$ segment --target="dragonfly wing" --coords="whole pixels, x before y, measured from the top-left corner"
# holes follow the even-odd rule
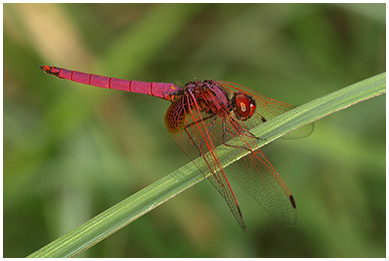
[[[228,180],[219,158],[214,149],[222,143],[221,132],[221,126],[220,119],[214,115],[210,115],[200,111],[196,101],[189,96],[185,96],[170,105],[165,117],[165,122],[170,133],[173,139],[181,149],[195,164],[200,171],[205,174],[211,171],[212,175],[207,178],[219,192],[226,201],[233,215],[244,232],[246,232],[246,227],[237,200]],[[196,160],[201,155],[202,161]],[[194,108],[192,109],[184,109],[186,108]],[[216,132],[219,138],[215,135]]]
[[[266,211],[280,222],[288,226],[292,226],[295,224],[297,217],[296,205],[291,192],[285,183],[264,155],[260,149],[254,150],[258,141],[256,137],[249,133],[248,129],[243,122],[239,122],[232,117],[225,117],[225,130],[230,136],[235,138],[225,142],[225,146],[231,146],[235,147],[241,151],[249,152],[249,154],[226,168],[226,171],[233,176],[243,189],[261,205]]]
[[[245,226],[240,209],[219,158],[214,149],[223,143],[226,147],[232,147],[237,148],[231,153],[247,152],[247,156],[231,165],[227,169],[248,194],[252,196],[266,211],[280,222],[286,225],[291,226],[295,224],[297,216],[296,206],[293,196],[285,183],[260,150],[256,149],[259,139],[248,131],[257,125],[267,121],[286,111],[291,110],[294,106],[269,98],[246,88],[228,83],[220,83],[229,95],[239,92],[244,92],[255,100],[257,109],[252,117],[246,121],[239,121],[228,108],[219,107],[217,115],[203,112],[205,107],[214,105],[215,93],[202,89],[203,93],[197,93],[196,97],[192,94],[183,96],[170,106],[165,118],[167,127],[178,145],[196,164],[196,159],[201,155],[203,161],[196,166],[204,173],[211,171],[212,175],[209,179],[216,188],[225,199],[236,219],[245,232]],[[288,134],[290,138],[297,138],[309,135],[313,129],[313,123]],[[231,161],[237,158],[233,155],[229,155]],[[202,100],[198,104],[200,96]]]
[[[239,161],[229,166],[227,170],[247,193],[259,203],[267,212],[281,223],[288,226],[292,226],[296,223],[297,217],[297,211],[295,202],[292,194],[286,184],[264,156],[260,149],[258,149]]]

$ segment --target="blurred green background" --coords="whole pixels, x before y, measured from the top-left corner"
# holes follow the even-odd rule
[[[4,164],[3,193],[4,233],[4,257],[24,257],[120,201],[189,162],[174,143],[165,129],[163,118],[169,103],[152,97],[90,87],[46,75],[38,67],[42,64],[132,80],[168,82],[183,84],[195,78],[234,81],[274,98],[297,106],[356,82],[385,71],[385,4],[65,4],[4,4]],[[235,188],[248,228],[248,235],[243,234],[224,201],[208,182],[202,182],[154,210],[83,253],[80,257],[385,257],[385,95],[356,105],[318,121],[310,138],[295,140],[278,140],[262,150],[293,192],[298,208],[298,221],[296,227],[288,228],[277,223],[234,183]]]

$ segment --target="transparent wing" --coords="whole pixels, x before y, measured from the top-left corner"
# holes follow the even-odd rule
[[[281,223],[288,226],[292,226],[295,224],[297,217],[296,205],[291,192],[285,183],[264,155],[260,149],[253,150],[258,142],[257,138],[249,132],[244,122],[238,122],[232,115],[225,115],[223,122],[225,132],[229,134],[227,138],[230,139],[224,143],[227,146],[232,146],[236,148],[240,151],[247,151],[251,153],[226,168],[226,173],[231,174],[241,187],[263,207],[267,212]]]
[[[194,98],[190,96],[183,96],[181,99],[171,104],[166,114],[165,121],[168,129],[171,134],[173,139],[181,149],[196,165],[202,173],[207,173],[209,169],[212,174],[208,179],[219,192],[226,201],[233,215],[244,232],[246,232],[246,227],[236,198],[219,159],[214,150],[222,141],[222,137],[220,136],[221,130],[220,118],[201,112]],[[202,156],[203,162],[195,160]],[[190,107],[194,109],[185,109]]]
[[[222,134],[214,136],[224,137],[223,141],[223,145],[235,147],[241,151],[243,150],[250,152],[247,156],[229,166],[226,170],[227,174],[231,174],[244,190],[258,202],[266,211],[280,222],[290,227],[295,224],[297,217],[296,205],[292,194],[288,187],[264,155],[260,149],[254,150],[257,144],[260,140],[248,131],[249,129],[265,121],[275,117],[280,114],[296,107],[267,97],[261,94],[256,93],[245,87],[240,85],[229,83],[229,85],[223,84],[222,87],[231,95],[236,92],[240,92],[245,93],[250,96],[255,100],[257,109],[253,116],[248,121],[239,121],[233,114],[226,110],[219,114],[222,121]],[[309,135],[313,129],[313,124],[309,124],[288,134],[290,138],[297,138]]]
[[[167,126],[173,138],[180,148],[193,160],[201,156],[204,162],[197,163],[197,167],[205,174],[209,168],[213,174],[209,179],[214,186],[225,199],[236,219],[245,232],[245,224],[238,203],[226,175],[226,171],[231,174],[246,192],[256,200],[266,211],[280,222],[286,225],[291,226],[295,224],[297,216],[296,205],[292,194],[282,179],[259,149],[254,150],[259,139],[249,132],[251,128],[295,107],[293,106],[267,97],[236,84],[225,82],[219,82],[230,96],[235,92],[243,92],[253,97],[256,102],[257,109],[253,116],[247,121],[240,121],[226,108],[220,107],[217,114],[206,113],[199,107],[211,107],[217,98],[212,90],[203,90],[202,94],[184,96],[170,106],[165,118]],[[220,160],[214,149],[221,144],[236,148],[235,152],[250,152],[247,156],[229,166],[225,171],[222,167]],[[309,135],[313,129],[313,123],[289,133],[289,138],[297,138]],[[199,96],[202,102],[199,103]],[[231,155],[232,160],[235,155]]]

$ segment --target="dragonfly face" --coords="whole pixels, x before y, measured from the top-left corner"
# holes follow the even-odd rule
[[[242,121],[248,120],[253,114],[254,113],[256,108],[256,104],[254,100],[251,96],[248,95],[243,93],[234,93],[234,94],[231,100],[231,104],[236,118]]]

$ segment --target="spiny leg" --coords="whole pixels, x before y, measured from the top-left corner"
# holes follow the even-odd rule
[[[203,144],[205,143],[205,139],[204,138],[198,146],[195,141],[193,139],[188,130],[189,127],[209,119],[214,118],[208,128],[207,131],[209,133],[217,119],[216,116],[218,116],[213,114],[211,115],[206,117],[195,121],[196,122],[190,122],[192,123],[188,124],[184,127],[185,131],[191,140],[192,142],[196,147],[199,151],[199,156],[201,156],[201,148],[203,148]]]
[[[211,115],[212,117],[207,117],[204,119],[208,119],[213,117],[213,120],[212,121],[208,127],[207,132],[207,133],[211,133],[210,132],[215,123],[217,119],[216,117],[218,116],[214,115]],[[203,139],[199,145],[200,147],[204,147],[203,146],[205,142],[205,139]]]
[[[211,118],[217,116],[213,114],[211,115],[199,120],[196,120],[196,121],[186,125],[185,128],[186,126],[186,128],[198,123],[202,121],[204,121]]]
[[[249,138],[253,138],[259,140],[263,140],[263,141],[267,139],[265,138],[261,138],[256,136],[249,131],[245,129],[238,123],[236,121],[233,117],[230,117],[230,118],[232,122],[233,120],[235,128],[237,126],[238,126],[243,129],[242,134],[247,137]],[[229,129],[228,131],[232,134],[233,134]]]
[[[225,121],[225,119],[223,119],[222,126],[222,144],[224,144],[226,146],[235,148],[244,149],[248,150],[249,152],[253,152],[253,150],[244,146],[234,146],[236,145],[227,144],[226,135],[227,132],[231,134],[233,137],[237,137],[236,133],[233,133],[232,130],[228,129],[227,129]],[[228,118],[234,123],[233,126],[238,132],[240,128],[241,130],[242,128],[242,135],[248,137],[246,138],[250,138],[258,140],[267,140],[259,137],[257,137],[248,130],[243,127],[242,125],[238,124],[234,118],[232,117]]]
[[[229,147],[237,148],[242,149],[242,148],[248,150],[250,152],[252,152],[253,151],[248,148],[244,146],[238,146],[227,144],[226,135],[226,133],[227,131],[233,135],[233,137],[238,137],[235,135],[229,130],[227,130],[226,125],[224,120],[223,119],[222,126],[222,144]]]

